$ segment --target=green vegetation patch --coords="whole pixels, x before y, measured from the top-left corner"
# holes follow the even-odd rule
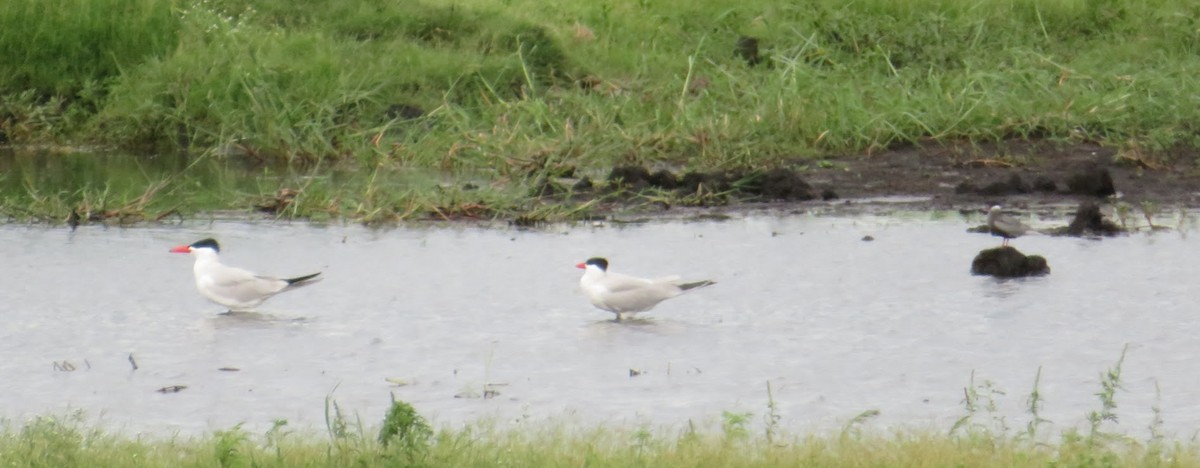
[[[548,3],[530,0],[439,2],[401,0],[294,3],[280,0],[136,0],[11,0],[0,12],[0,60],[17,66],[0,67],[0,140],[18,144],[102,144],[144,152],[177,151],[264,162],[382,164],[464,173],[491,172],[493,181],[532,183],[554,168],[573,167],[592,174],[626,163],[689,170],[777,167],[804,159],[869,153],[911,144],[1039,139],[1067,142],[1094,141],[1157,155],[1186,154],[1200,143],[1200,3],[1186,0],[917,0],[909,2],[870,0],[597,2],[578,0]]]

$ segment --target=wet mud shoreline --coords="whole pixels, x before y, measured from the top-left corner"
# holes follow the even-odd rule
[[[845,214],[929,209],[980,212],[997,203],[1009,208],[1065,213],[1088,201],[1104,205],[1121,203],[1132,206],[1151,205],[1158,208],[1200,208],[1200,170],[1196,166],[1197,154],[1182,151],[1165,159],[1145,159],[1120,153],[1115,149],[1091,143],[1060,144],[1020,141],[993,144],[942,145],[893,149],[874,154],[843,157],[818,161],[797,161],[787,169],[721,174],[674,173],[625,166],[614,168],[605,184],[634,189],[650,188],[696,191],[697,181],[716,183],[698,190],[731,191],[736,199],[730,203],[699,206],[639,205],[637,210],[614,202],[597,210],[611,217],[719,218],[749,212],[827,212]]]

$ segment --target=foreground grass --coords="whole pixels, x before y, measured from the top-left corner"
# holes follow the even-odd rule
[[[450,466],[623,466],[688,467],[779,466],[861,467],[946,466],[1001,467],[1046,466],[1200,466],[1200,452],[1195,444],[1156,440],[1143,442],[1116,438],[1095,438],[1072,432],[1053,442],[975,432],[950,435],[934,431],[900,430],[889,433],[851,430],[823,435],[765,437],[748,433],[740,426],[727,426],[723,432],[705,433],[685,431],[676,435],[659,435],[645,429],[598,428],[582,430],[562,429],[498,429],[481,426],[380,439],[371,434],[344,433],[331,438],[291,433],[283,422],[263,435],[252,435],[236,427],[195,438],[146,436],[130,437],[89,428],[69,419],[39,418],[0,434],[0,463],[10,466],[96,467],[163,466]]]
[[[125,437],[85,426],[79,413],[63,419],[42,417],[0,430],[0,463],[12,466],[224,466],[451,466],[621,466],[688,467],[779,466],[863,467],[952,466],[991,467],[1053,466],[1080,467],[1107,466],[1200,466],[1200,447],[1194,442],[1171,441],[1162,435],[1162,416],[1156,405],[1148,439],[1141,440],[1109,431],[1117,423],[1116,402],[1125,354],[1125,350],[1115,365],[1100,375],[1099,408],[1087,414],[1087,428],[1070,428],[1054,436],[1041,416],[1040,369],[1027,399],[1028,425],[1014,430],[1007,419],[995,411],[997,400],[1005,395],[989,381],[974,382],[964,389],[964,416],[948,431],[901,429],[888,432],[864,428],[864,423],[879,413],[869,410],[852,419],[840,431],[797,436],[783,433],[770,389],[762,433],[753,432],[750,413],[724,413],[719,430],[704,432],[691,426],[674,434],[663,430],[598,427],[587,429],[521,424],[503,430],[487,423],[435,432],[413,406],[394,399],[379,427],[368,431],[361,422],[351,423],[332,399],[326,399],[326,437],[292,433],[283,419],[259,437],[237,427],[194,438]]]

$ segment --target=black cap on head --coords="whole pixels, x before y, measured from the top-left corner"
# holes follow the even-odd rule
[[[606,259],[599,257],[594,257],[589,259],[584,263],[587,265],[592,265],[597,267],[603,271],[607,271],[608,263]]]
[[[194,242],[190,246],[193,248],[210,248],[218,253],[220,249],[216,240],[211,238],[207,238],[202,240]]]

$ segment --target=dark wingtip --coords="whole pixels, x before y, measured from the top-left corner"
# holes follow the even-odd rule
[[[291,285],[304,282],[312,279],[316,277],[321,274],[320,272],[312,274],[292,278],[284,279],[284,281]]]
[[[688,290],[703,287],[713,285],[717,282],[710,280],[701,281],[686,283],[679,285],[680,289],[684,290]]]

